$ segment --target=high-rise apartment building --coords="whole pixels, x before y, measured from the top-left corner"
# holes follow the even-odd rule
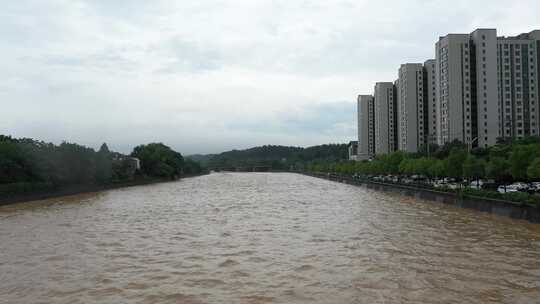
[[[350,141],[348,145],[348,159],[352,161],[353,160],[358,160],[358,141]]]
[[[471,146],[479,146],[484,147],[495,144],[499,134],[497,83],[497,54],[496,50],[497,38],[495,29],[479,29],[469,34],[451,34],[440,38],[436,45],[436,87],[437,109],[438,116],[437,121],[437,140],[440,145],[456,139]]]
[[[375,130],[374,134],[375,138],[375,154],[387,154],[396,150],[397,146],[397,123],[396,98],[395,85],[391,82],[379,82],[375,84],[374,95],[374,108]]]
[[[374,111],[374,97],[371,95],[359,95],[357,101],[358,111],[357,109],[358,121],[358,137],[357,160],[365,160],[369,159],[373,157],[375,153],[375,137],[374,130],[375,126]]]
[[[485,147],[496,144],[498,138],[523,138],[529,136],[540,136],[540,30],[509,37],[497,37],[497,29],[478,29],[469,34],[449,34],[439,39],[435,46],[435,58],[421,63],[400,65],[399,78],[395,83],[387,82],[380,82],[375,85],[375,92],[371,103],[365,102],[363,112],[368,113],[368,105],[373,104],[372,117],[362,120],[367,123],[363,130],[373,128],[373,141],[365,140],[366,150],[365,155],[383,154],[392,152],[397,149],[416,153],[421,146],[430,143],[444,144],[456,140],[464,143],[471,147]],[[359,123],[360,125],[361,106],[359,101]],[[360,133],[359,124],[359,142],[363,144]]]
[[[397,96],[397,117],[398,149],[402,151],[411,152],[418,152],[421,147],[425,145],[428,125],[427,120],[427,106],[425,97],[426,93],[424,77],[424,68],[422,63],[409,63],[402,64],[399,70],[399,78],[396,84]]]
[[[427,105],[427,121],[426,142],[431,144],[436,143],[437,129],[436,125],[437,119],[437,102],[435,89],[436,85],[435,71],[436,63],[434,59],[431,59],[424,62],[424,88],[425,92],[424,99]]]
[[[522,138],[526,136],[536,136],[540,135],[539,122],[539,105],[540,101],[539,97],[540,91],[538,84],[539,80],[540,45],[540,31],[536,30],[529,33],[520,35],[513,37],[498,37],[497,42],[497,59],[498,67],[497,71],[498,81],[499,122],[500,136],[504,138]]]

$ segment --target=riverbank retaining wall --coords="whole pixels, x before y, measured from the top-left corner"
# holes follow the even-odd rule
[[[299,173],[310,176],[348,184],[364,186],[371,189],[397,193],[417,198],[455,206],[465,208],[491,213],[516,219],[526,220],[533,223],[540,223],[540,207],[508,201],[479,197],[461,196],[457,193],[445,192],[424,188],[420,188],[411,186],[353,179],[348,176],[344,176],[322,173],[317,173],[299,172]]]

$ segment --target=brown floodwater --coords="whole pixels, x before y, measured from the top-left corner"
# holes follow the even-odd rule
[[[417,303],[540,303],[540,225],[368,189],[295,174],[279,173],[219,173],[168,183],[135,187],[0,207],[0,303]]]

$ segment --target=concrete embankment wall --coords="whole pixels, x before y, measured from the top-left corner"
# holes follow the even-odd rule
[[[355,185],[364,186],[368,188],[373,189],[397,193],[417,198],[456,206],[491,213],[516,219],[521,219],[536,223],[540,223],[540,209],[539,207],[508,201],[478,197],[462,197],[456,193],[443,192],[434,190],[415,187],[404,185],[392,184],[377,182],[357,180],[347,176],[341,176],[324,174],[308,173],[300,173],[310,176]]]
[[[62,187],[50,192],[19,194],[11,195],[13,196],[0,197],[0,206],[18,203],[41,200],[86,193],[97,192],[127,187],[147,185],[166,182],[172,182],[176,180],[157,178],[149,178],[145,179],[141,179],[112,184],[98,185],[75,185]],[[200,173],[202,174],[184,175],[179,179],[201,176],[209,173]]]

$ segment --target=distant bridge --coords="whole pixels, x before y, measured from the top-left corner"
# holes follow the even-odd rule
[[[249,166],[247,167],[222,167],[212,168],[210,169],[216,171],[233,172],[269,172],[273,169],[269,166]]]

